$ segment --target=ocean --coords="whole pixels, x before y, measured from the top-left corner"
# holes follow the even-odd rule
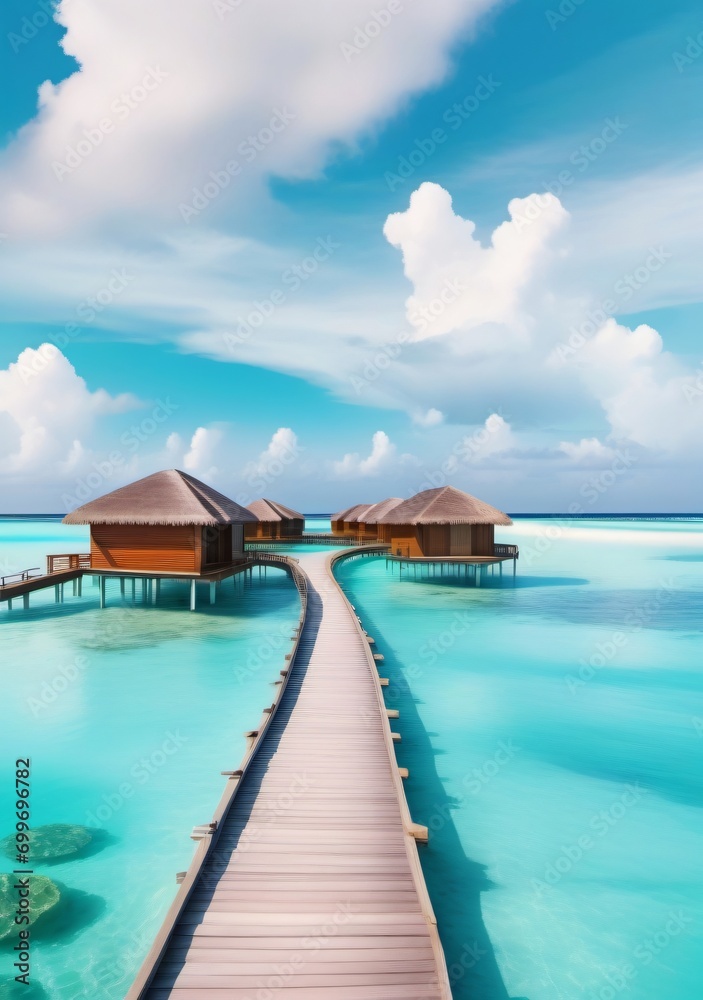
[[[336,573],[383,657],[388,707],[400,708],[398,762],[411,770],[406,786],[413,818],[430,829],[430,844],[419,849],[447,958],[455,1000],[614,1000],[692,1000],[703,983],[703,624],[703,521],[690,518],[572,520],[520,518],[497,539],[521,545],[516,575],[489,576],[479,589],[450,575],[418,580],[378,558],[350,559]],[[166,584],[157,607],[120,600],[117,582],[110,583],[103,612],[88,578],[81,597],[56,605],[51,590],[32,598],[30,610],[0,608],[4,721],[0,808],[0,840],[14,827],[14,759],[32,756],[32,825],[64,823],[86,828],[93,839],[75,855],[35,866],[59,885],[61,900],[35,927],[32,988],[12,987],[12,953],[0,944],[0,997],[121,1000],[176,892],[175,875],[192,857],[191,827],[209,820],[223,787],[220,771],[237,766],[244,750],[243,732],[257,724],[283,660],[299,609],[297,593],[285,574],[269,570],[265,577],[223,585],[216,605],[189,614],[185,584]],[[48,552],[87,551],[87,532],[49,519],[0,519],[0,574],[42,564]]]

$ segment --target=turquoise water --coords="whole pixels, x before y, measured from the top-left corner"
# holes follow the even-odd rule
[[[34,869],[56,881],[63,895],[57,908],[33,932],[32,988],[11,988],[14,935],[0,946],[0,997],[122,1000],[174,896],[176,872],[188,867],[195,843],[188,837],[194,825],[209,821],[225,784],[219,772],[237,767],[245,749],[244,731],[256,726],[273,693],[271,682],[279,675],[299,613],[298,593],[284,572],[268,570],[266,577],[224,582],[212,608],[202,587],[198,614],[189,613],[187,583],[165,583],[157,607],[135,602],[120,600],[118,581],[107,583],[107,608],[98,609],[97,589],[85,578],[82,598],[74,598],[69,583],[63,605],[53,603],[53,589],[32,595],[30,610],[0,608],[3,707],[2,754],[0,765],[0,839],[10,833],[14,824],[14,762],[16,757],[32,756],[32,826],[63,822],[87,826],[94,835],[86,856],[58,864],[35,864]],[[57,523],[0,520],[0,551],[5,571],[42,565],[46,552],[88,551],[85,529],[68,529]],[[4,857],[0,870],[12,871],[13,860]]]
[[[349,560],[336,571],[384,658],[388,705],[401,709],[399,759],[411,774],[406,786],[414,819],[431,827],[431,844],[420,851],[447,956],[456,1000],[614,1000],[693,1000],[702,980],[703,735],[702,654],[703,522],[566,522],[522,520],[500,537],[521,544],[517,579],[492,577],[479,589],[448,579],[399,579],[382,558]],[[9,951],[0,948],[0,997],[121,1000],[175,893],[175,872],[186,868],[193,851],[189,830],[210,817],[224,785],[219,771],[237,766],[244,749],[243,731],[257,724],[279,670],[300,605],[288,577],[270,570],[265,578],[223,586],[216,605],[188,614],[186,585],[165,585],[158,607],[121,602],[117,583],[108,585],[108,608],[97,609],[97,592],[86,579],[83,598],[53,604],[53,591],[32,598],[31,611],[0,609],[4,710],[0,838],[11,829],[14,800],[10,780],[15,756],[33,756],[34,826],[52,822],[87,824],[95,835],[88,857],[36,869],[61,884],[61,908],[34,932],[33,989],[11,993],[1,985],[12,973]],[[53,522],[0,520],[0,573],[42,564],[47,552],[87,551],[87,532]]]
[[[450,580],[416,581],[387,570],[383,558],[346,561],[336,572],[384,659],[382,670],[391,680],[386,703],[400,709],[398,757],[411,773],[406,786],[414,819],[431,827],[430,844],[421,854],[446,953],[456,1000],[560,1000],[627,997],[633,1000],[693,1000],[703,983],[703,624],[703,522],[566,522],[522,520],[499,536],[522,547],[517,579],[495,577],[480,589]]]
[[[305,523],[305,532],[316,532],[329,533],[331,530],[331,523],[329,518],[306,518]]]

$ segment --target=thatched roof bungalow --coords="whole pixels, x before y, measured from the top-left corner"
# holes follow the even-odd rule
[[[372,506],[367,503],[361,503],[344,509],[331,516],[331,526],[333,534],[342,535],[356,534],[356,522],[354,519],[356,515]]]
[[[383,516],[402,502],[402,498],[392,497],[366,507],[362,506],[356,513],[349,518],[349,525],[354,533],[367,539],[376,539],[378,535],[378,523]]]
[[[486,503],[452,486],[446,486],[424,491],[393,507],[378,520],[378,540],[391,544],[391,553],[408,557],[494,556],[494,525],[512,525],[509,516]]]
[[[96,570],[199,575],[218,566],[225,566],[242,555],[244,550],[243,531],[245,524],[257,522],[254,514],[206,484],[179,470],[168,470],[153,474],[98,498],[78,508],[64,517],[63,523],[90,525],[91,568]]]
[[[248,505],[247,508],[258,520],[245,526],[245,538],[257,539],[293,538],[302,536],[304,528],[304,515],[284,505],[266,498],[262,498]]]

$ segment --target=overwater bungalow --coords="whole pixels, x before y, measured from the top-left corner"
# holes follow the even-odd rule
[[[247,509],[258,518],[257,522],[245,525],[245,539],[292,539],[302,537],[305,519],[303,514],[277,502],[265,498],[261,498],[248,505]]]
[[[168,470],[153,474],[98,498],[65,515],[63,524],[90,525],[90,570],[199,576],[244,557],[244,524],[256,524],[256,515],[206,484],[179,470]]]
[[[378,541],[390,544],[390,555],[408,558],[489,557],[502,556],[505,546],[496,547],[494,536],[494,525],[511,525],[512,521],[506,514],[484,502],[452,486],[423,491],[393,507],[378,520]]]
[[[402,498],[396,497],[390,497],[360,511],[351,519],[351,523],[356,525],[357,533],[366,539],[373,540],[378,539],[379,521],[394,508],[403,502]]]
[[[332,533],[336,535],[347,536],[356,534],[356,522],[354,519],[357,514],[370,508],[373,505],[366,503],[361,503],[344,509],[332,515],[331,520]]]

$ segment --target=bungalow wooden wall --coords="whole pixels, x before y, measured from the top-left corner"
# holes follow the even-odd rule
[[[374,524],[368,524],[364,522],[357,522],[355,534],[357,534],[367,539],[378,539],[378,525]]]
[[[389,524],[379,524],[377,527],[377,541],[390,544],[392,536],[392,530],[393,526]]]
[[[449,526],[450,544],[450,550],[449,554],[452,556],[468,556],[474,554],[472,544],[472,526],[467,524],[458,524]]]
[[[450,530],[450,556],[493,556],[494,538],[494,525],[451,525]]]
[[[423,556],[450,556],[450,531],[448,525],[431,525],[420,525],[420,537]]]
[[[235,558],[242,555],[244,550],[244,524],[234,524],[231,526],[232,550],[232,556]]]
[[[472,554],[491,556],[494,554],[494,525],[490,524],[486,525],[473,525],[471,529],[472,531]]]
[[[419,531],[414,525],[385,525],[383,529],[389,529],[390,533],[391,554],[397,554],[399,551],[402,556],[408,556],[415,557],[424,555],[420,542]]]
[[[279,522],[263,521],[256,523],[247,523],[245,527],[245,537],[252,538],[269,539],[278,537],[279,526]]]
[[[184,526],[137,525],[91,525],[91,566],[96,569],[121,569],[143,571],[199,572],[200,564],[200,527]]]

